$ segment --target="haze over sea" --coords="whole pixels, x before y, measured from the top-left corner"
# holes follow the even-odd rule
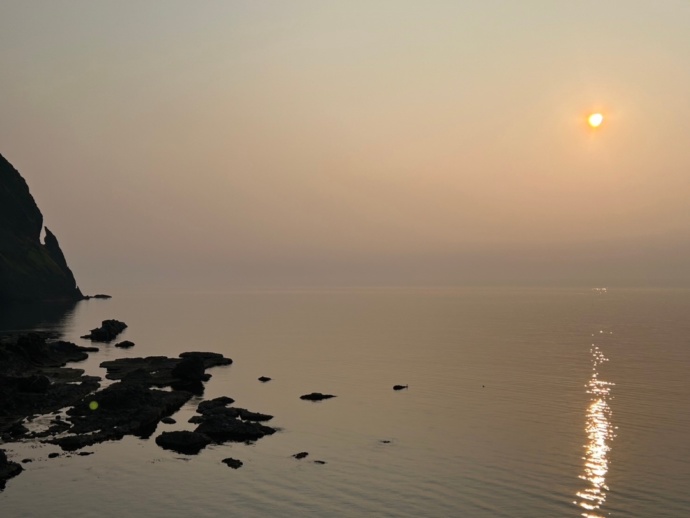
[[[57,447],[34,442],[6,445],[12,459],[33,458],[0,495],[1,516],[241,516],[552,517],[557,516],[680,517],[690,515],[690,442],[686,439],[690,421],[688,367],[690,363],[690,291],[666,289],[514,288],[449,288],[252,291],[217,294],[204,293],[121,295],[107,301],[83,301],[59,322],[37,327],[61,330],[65,339],[84,344],[79,336],[109,317],[124,320],[130,326],[122,337],[137,344],[127,352],[104,344],[82,366],[90,373],[102,375],[101,361],[125,356],[174,355],[187,350],[214,350],[234,359],[233,366],[213,369],[203,397],[232,396],[241,407],[272,414],[280,432],[255,443],[213,446],[192,457],[161,450],[152,440],[164,429],[187,429],[199,399],[192,400],[175,415],[177,425],[161,425],[149,441],[130,437],[88,448],[95,455],[47,458]],[[337,398],[319,403],[300,401],[299,395],[314,391],[336,394]],[[229,455],[245,462],[240,470],[231,470],[219,461]],[[302,461],[291,457],[298,451],[310,452]],[[393,384],[409,384],[408,390],[392,391]],[[265,385],[256,380],[262,374],[274,379]]]

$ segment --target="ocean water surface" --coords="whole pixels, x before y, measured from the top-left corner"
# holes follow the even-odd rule
[[[102,377],[101,361],[128,356],[173,355],[192,350],[218,351],[235,360],[233,366],[210,369],[203,399],[225,395],[236,399],[236,405],[276,416],[269,424],[281,430],[252,444],[214,445],[191,457],[160,449],[153,440],[160,431],[195,428],[188,422],[201,398],[192,400],[175,415],[177,425],[161,425],[148,441],[132,437],[87,448],[94,455],[47,457],[60,448],[36,442],[2,445],[13,460],[33,459],[0,495],[0,516],[114,516],[168,517],[172,516],[503,517],[690,517],[690,290],[470,288],[466,289],[389,289],[273,291],[214,294],[119,294],[111,300],[86,300],[69,309],[63,318],[30,324],[36,328],[61,330],[67,340],[86,345],[79,337],[108,317],[123,320],[130,326],[119,338],[137,343],[127,352],[106,344],[79,366]],[[303,402],[298,396],[313,391],[335,394],[336,398],[318,403]],[[233,471],[219,461],[230,456],[244,461],[243,467]],[[3,319],[4,328],[25,328],[28,322],[17,317],[16,324]],[[308,451],[309,457],[297,461],[292,454]],[[394,384],[409,384],[408,390],[393,391]],[[263,385],[256,379],[264,374],[273,380]]]

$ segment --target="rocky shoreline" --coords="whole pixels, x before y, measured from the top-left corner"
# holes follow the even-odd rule
[[[180,354],[177,358],[158,356],[135,358],[123,358],[103,362],[99,365],[106,370],[106,379],[115,381],[102,389],[102,378],[85,375],[83,369],[65,367],[69,363],[82,361],[88,358],[88,353],[98,351],[98,347],[82,347],[45,334],[31,333],[23,335],[0,337],[0,444],[36,440],[59,446],[63,451],[72,452],[101,442],[119,440],[129,434],[145,439],[153,436],[162,420],[171,421],[171,416],[193,397],[203,395],[204,383],[212,377],[206,370],[215,367],[231,365],[233,360],[217,353],[193,351]],[[194,431],[163,432],[154,439],[160,447],[185,454],[196,454],[211,443],[220,444],[231,441],[250,442],[274,433],[276,429],[262,424],[274,417],[233,406],[234,400],[227,396],[199,402],[196,415],[189,421],[197,425]],[[111,319],[87,336],[92,340],[112,341],[127,325]],[[0,492],[7,480],[21,473],[21,465],[8,459],[0,448]],[[50,425],[42,431],[31,431],[25,426],[39,416],[50,416]],[[242,463],[233,462],[232,467],[239,467]]]

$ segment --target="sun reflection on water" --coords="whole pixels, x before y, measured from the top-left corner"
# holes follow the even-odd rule
[[[608,401],[611,389],[616,384],[599,379],[599,366],[608,360],[598,346],[592,344],[591,350],[593,367],[591,377],[586,386],[587,392],[591,397],[589,406],[587,410],[586,431],[588,442],[584,446],[586,454],[583,458],[585,462],[583,472],[580,478],[588,483],[587,487],[576,494],[580,501],[574,502],[584,510],[582,516],[589,518],[604,518],[599,513],[605,502],[609,488],[606,484],[606,476],[609,469],[609,460],[608,455],[611,449],[611,443],[615,437],[615,432],[611,420],[612,413]]]

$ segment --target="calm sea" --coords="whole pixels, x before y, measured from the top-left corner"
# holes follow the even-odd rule
[[[33,458],[0,495],[0,516],[294,517],[688,517],[690,511],[690,291],[675,290],[493,289],[347,290],[120,296],[108,301],[82,301],[60,321],[36,326],[61,330],[67,339],[84,345],[79,336],[109,317],[124,320],[130,326],[121,337],[137,343],[129,352],[105,345],[81,365],[90,373],[103,375],[99,362],[125,356],[172,355],[191,350],[218,351],[234,359],[233,366],[213,369],[203,397],[232,396],[238,406],[273,415],[280,432],[252,444],[213,446],[192,457],[161,450],[151,440],[127,439],[86,448],[94,455],[47,458],[59,448],[35,442],[5,445],[12,459]],[[178,425],[161,425],[158,430],[194,428],[187,422],[198,402],[196,398],[175,415]],[[298,396],[313,391],[335,394],[339,397],[319,403],[302,402]],[[244,461],[244,467],[233,471],[219,461],[230,456]],[[291,457],[302,450],[310,453],[303,461]],[[409,384],[408,390],[392,391],[394,384]],[[256,380],[261,375],[274,379],[265,385]]]

